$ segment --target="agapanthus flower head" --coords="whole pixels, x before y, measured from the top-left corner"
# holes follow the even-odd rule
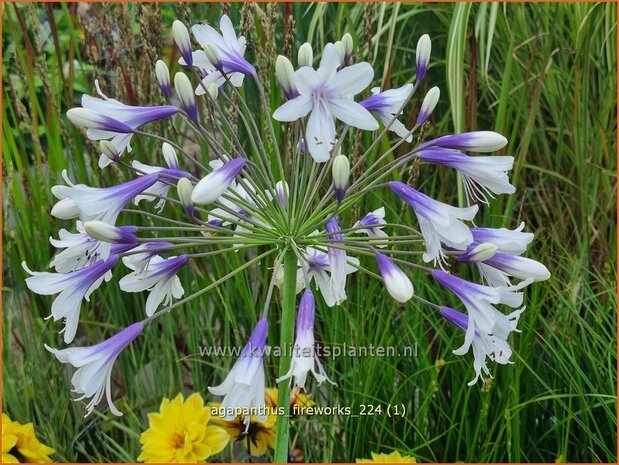
[[[524,307],[522,289],[534,280],[548,279],[548,269],[532,259],[520,257],[534,236],[521,230],[493,229],[470,225],[479,208],[475,205],[463,209],[451,206],[394,179],[423,179],[423,187],[440,183],[417,176],[428,162],[453,167],[462,176],[470,198],[486,202],[494,194],[515,192],[507,176],[514,159],[508,156],[469,156],[468,152],[489,153],[503,148],[508,141],[498,133],[483,131],[445,136],[421,143],[441,92],[430,85],[411,130],[405,126],[412,115],[405,107],[428,74],[431,43],[426,34],[418,41],[415,76],[402,76],[402,87],[382,90],[376,86],[372,65],[362,61],[353,65],[354,43],[350,33],[316,53],[321,62],[314,68],[314,51],[308,42],[298,49],[297,70],[284,56],[261,63],[275,62],[274,70],[262,69],[260,75],[246,56],[246,39],[237,35],[228,16],[222,16],[219,31],[202,22],[190,28],[201,49],[194,51],[187,27],[177,21],[171,29],[181,55],[178,63],[190,67],[176,74],[172,90],[168,67],[160,60],[154,69],[164,97],[176,106],[132,107],[104,96],[83,98],[83,108],[70,110],[69,118],[88,129],[89,138],[100,141],[105,164],[115,162],[115,170],[126,168],[132,177],[114,186],[98,187],[72,183],[64,172],[65,184],[51,188],[57,200],[50,213],[58,219],[75,220],[76,233],[63,230],[51,243],[61,250],[51,262],[57,273],[31,272],[26,282],[32,291],[46,295],[59,294],[52,305],[52,317],[66,319],[65,342],[70,342],[76,334],[81,304],[111,273],[119,258],[130,271],[117,283],[123,292],[147,292],[141,321],[102,344],[80,350],[93,356],[82,360],[75,387],[91,400],[90,411],[109,387],[111,366],[116,356],[145,325],[162,318],[242,272],[250,274],[254,289],[267,289],[259,319],[238,359],[221,384],[208,388],[212,394],[224,396],[220,407],[230,415],[216,421],[233,424],[241,438],[259,437],[252,429],[261,423],[260,447],[249,448],[250,453],[269,448],[275,422],[265,408],[265,360],[268,320],[282,321],[281,347],[292,345],[295,296],[305,288],[298,307],[295,347],[300,351],[278,375],[280,381],[291,377],[297,387],[307,388],[307,376],[311,371],[319,383],[328,379],[315,349],[314,327],[317,311],[345,303],[354,272],[379,280],[398,304],[414,301],[442,310],[443,315],[466,332],[460,354],[473,347],[477,377],[487,372],[486,356],[501,363],[509,359],[507,339]],[[412,282],[430,276],[461,299],[469,314],[465,315],[416,295]],[[163,145],[147,159],[121,160],[133,135]],[[187,448],[164,459],[204,459],[207,455],[198,428],[182,439]],[[385,207],[365,210],[369,203],[381,205],[389,188],[415,211],[411,223],[391,205],[389,223],[385,222]],[[272,70],[287,101],[273,112],[270,102],[275,95],[262,79]],[[476,266],[489,286],[473,283],[441,270],[467,268]],[[144,124],[176,115],[168,121],[175,127],[161,135],[140,130]],[[275,287],[283,289],[282,314],[272,318]],[[223,272],[206,285],[201,277],[219,270]],[[358,130],[376,131],[381,120],[384,130],[364,137]],[[268,287],[260,284],[265,269],[270,274]],[[505,315],[498,306],[505,304],[517,310]],[[336,311],[355,312],[355,306],[343,306]],[[181,271],[191,260],[193,273]],[[116,319],[114,309],[109,309],[109,321]],[[524,280],[511,287],[512,278]],[[374,257],[378,273],[371,270]]]
[[[114,405],[111,394],[111,374],[114,363],[119,355],[143,330],[143,324],[137,322],[104,341],[95,345],[87,347],[75,347],[59,350],[45,345],[46,349],[55,355],[60,362],[70,364],[77,369],[71,380],[75,393],[82,396],[74,400],[89,399],[86,416],[90,415],[94,409],[98,405],[105,395],[109,409],[114,415],[121,416],[122,414]]]

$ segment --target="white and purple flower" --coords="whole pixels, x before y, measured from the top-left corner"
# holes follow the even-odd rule
[[[364,62],[340,69],[340,60],[336,47],[328,43],[324,50],[318,71],[306,65],[297,70],[294,75],[294,82],[299,96],[286,102],[273,113],[273,118],[279,121],[288,122],[295,121],[309,114],[306,130],[306,145],[312,157],[318,163],[327,161],[335,141],[335,118],[356,128],[373,131],[379,128],[371,113],[351,98],[368,86],[374,75],[371,65]]]
[[[254,410],[259,421],[266,421],[265,398],[265,376],[263,362],[268,332],[268,322],[263,318],[258,321],[251,335],[240,356],[224,380],[220,385],[207,387],[212,395],[225,396],[220,406],[222,410],[227,412],[239,409]],[[222,418],[228,420],[234,419],[237,415],[229,414]],[[249,415],[245,420],[249,420]]]
[[[125,150],[131,152],[130,142],[133,135],[133,131],[148,123],[173,116],[178,111],[176,107],[167,105],[144,107],[126,105],[114,99],[110,99],[101,92],[98,81],[95,82],[96,89],[101,98],[94,97],[84,94],[82,98],[82,108],[75,108],[68,110],[67,116],[75,125],[86,128],[88,138],[92,140],[111,140],[117,152],[120,156]],[[112,160],[102,153],[99,160],[99,167],[103,168],[110,164]]]
[[[316,353],[315,346],[314,330],[315,310],[315,298],[311,291],[307,289],[301,298],[297,314],[296,329],[296,337],[293,349],[291,364],[288,373],[276,380],[277,383],[290,378],[294,378],[294,385],[305,390],[306,379],[310,371],[314,376],[319,385],[323,382],[327,381],[334,384],[327,376],[323,367]]]
[[[111,376],[113,365],[119,355],[143,330],[143,323],[137,322],[104,341],[95,345],[86,347],[73,347],[61,350],[55,349],[45,345],[46,349],[53,354],[62,363],[70,364],[77,369],[73,375],[71,381],[74,392],[82,396],[73,400],[91,399],[86,408],[86,416],[90,415],[105,395],[109,409],[114,415],[121,416],[122,414],[115,406],[112,399]]]
[[[112,255],[107,260],[94,263],[78,270],[65,273],[35,272],[30,270],[24,261],[22,265],[25,271],[32,276],[26,278],[26,284],[30,290],[40,295],[49,295],[58,294],[52,304],[50,316],[56,321],[64,319],[66,325],[61,332],[64,336],[64,343],[72,342],[76,334],[79,321],[80,311],[83,300],[89,301],[90,294],[99,287],[104,280],[108,281],[112,278],[111,269],[118,263],[118,256]]]
[[[193,190],[191,199],[194,204],[209,204],[214,202],[230,187],[245,165],[245,158],[236,158],[222,164],[199,181]]]
[[[369,237],[377,239],[377,241],[372,241],[371,245],[382,248],[386,247],[386,239],[389,237],[387,233],[383,231],[384,225],[386,224],[385,217],[385,207],[381,207],[369,213],[362,218],[353,225],[354,230],[353,233],[366,233]]]
[[[177,275],[178,271],[188,262],[188,257],[184,255],[174,257],[164,258],[154,254],[150,259],[147,265],[142,269],[134,268],[131,260],[123,261],[124,264],[135,271],[125,276],[119,282],[120,288],[126,292],[141,292],[147,290],[150,292],[146,302],[146,315],[150,317],[162,303],[166,306],[170,305],[174,299],[180,299],[184,294],[184,289]]]
[[[463,180],[465,189],[469,198],[488,203],[486,193],[492,198],[492,194],[511,194],[515,193],[515,188],[510,182],[507,173],[513,166],[514,158],[510,156],[469,156],[457,151],[445,149],[435,149],[431,148],[418,152],[419,158],[425,162],[443,165],[456,169],[460,174]]]
[[[422,234],[426,243],[426,253],[422,256],[425,262],[443,259],[442,244],[457,250],[464,251],[473,240],[472,232],[461,220],[472,220],[479,209],[476,205],[466,208],[458,208],[439,202],[400,182],[389,182],[390,186],[394,193],[407,202],[413,209],[417,217]]]
[[[373,95],[360,102],[360,105],[377,116],[386,127],[408,142],[412,142],[412,135],[402,122],[396,119],[397,114],[401,109],[405,102],[409,99],[414,87],[411,83],[398,88],[381,91],[379,87],[372,88],[371,91]]]

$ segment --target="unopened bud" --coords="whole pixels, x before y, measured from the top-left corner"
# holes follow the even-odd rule
[[[137,239],[135,235],[137,228],[134,226],[128,226],[118,227],[99,221],[89,221],[84,224],[84,230],[92,238],[103,242],[115,244],[137,244]]]
[[[332,173],[335,190],[335,195],[339,203],[344,199],[349,180],[350,172],[350,164],[348,158],[344,155],[339,155],[334,158],[332,169]]]
[[[440,92],[439,88],[435,86],[430,89],[426,95],[421,106],[418,116],[417,120],[416,125],[419,126],[423,125],[429,118],[431,114],[435,108],[438,102],[440,96]]]
[[[298,94],[294,82],[294,69],[292,63],[284,55],[279,55],[276,61],[276,66],[275,64],[277,78],[287,99],[295,98]]]
[[[216,49],[210,44],[205,44],[203,48],[207,58],[212,65],[216,68],[221,68],[220,58],[218,53]]]
[[[192,84],[187,75],[182,72],[178,72],[175,76],[174,81],[175,89],[181,104],[181,108],[187,113],[192,120],[197,121],[198,117],[194,91]]]
[[[306,42],[299,48],[298,55],[298,67],[309,66],[313,66],[313,52],[312,48],[310,44]]]
[[[416,54],[416,77],[417,81],[423,80],[426,74],[428,68],[431,52],[431,40],[429,34],[425,34],[420,37],[417,45]]]
[[[177,154],[175,150],[171,144],[164,142],[162,145],[162,151],[165,161],[169,168],[174,169],[178,169],[179,167],[178,161]]]
[[[161,60],[157,60],[155,68],[155,73],[162,92],[166,98],[170,97],[171,93],[171,83],[170,79],[169,70],[166,64]]]
[[[334,44],[336,50],[338,54],[340,62],[340,65],[343,65],[345,61],[345,53],[346,55],[345,47],[342,41],[336,41]]]
[[[354,44],[353,39],[350,33],[345,33],[342,38],[341,40],[344,46],[345,53],[344,56],[344,60],[345,64],[348,64],[352,56]]]
[[[488,242],[484,242],[468,250],[457,258],[459,261],[469,263],[483,262],[493,257],[497,253],[498,248],[495,244]]]
[[[102,153],[111,162],[118,162],[120,157],[118,151],[112,142],[108,140],[102,140],[99,142],[99,146]]]
[[[193,49],[191,44],[191,40],[186,26],[179,20],[174,20],[172,27],[173,37],[176,44],[187,66],[193,66]]]
[[[218,96],[219,90],[218,86],[214,83],[212,83],[207,87],[208,93],[211,99],[216,100]]]
[[[191,198],[192,197],[193,187],[190,181],[186,178],[181,178],[177,184],[177,191],[179,199],[182,205],[185,212],[189,217],[193,217],[195,212],[194,205]]]

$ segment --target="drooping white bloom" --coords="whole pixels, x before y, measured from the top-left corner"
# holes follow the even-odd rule
[[[245,158],[236,158],[223,164],[201,179],[195,187],[192,193],[192,202],[198,204],[209,204],[216,201],[231,185],[235,178],[242,170],[245,164]]]
[[[353,97],[367,87],[373,78],[373,70],[369,63],[359,63],[339,70],[340,60],[334,44],[326,44],[318,70],[305,66],[295,71],[294,80],[299,96],[286,102],[274,112],[273,118],[279,121],[292,122],[309,114],[306,130],[306,145],[315,162],[326,162],[329,158],[332,147],[335,142],[335,118],[351,126],[367,130],[378,130],[378,124],[369,112],[359,104],[353,101]]]
[[[26,279],[26,284],[30,290],[40,295],[48,295],[59,294],[52,303],[51,316],[56,321],[64,319],[66,325],[60,333],[64,333],[64,342],[69,343],[74,339],[79,321],[81,305],[83,300],[89,301],[90,294],[100,286],[104,279],[108,281],[112,278],[111,270],[118,261],[118,256],[112,255],[106,260],[97,262],[78,270],[67,273],[33,272],[27,267],[25,262],[21,263],[24,269],[31,276]]]
[[[66,273],[83,268],[100,260],[105,260],[109,256],[111,248],[111,244],[99,242],[87,234],[81,221],[77,221],[76,224],[77,233],[70,232],[65,229],[60,230],[58,239],[51,237],[49,239],[51,244],[57,249],[65,249],[55,255],[50,264],[58,273]]]
[[[492,197],[492,194],[511,194],[515,192],[515,187],[510,183],[507,172],[512,169],[514,158],[510,156],[469,156],[457,151],[445,149],[426,149],[417,153],[422,161],[451,167],[457,170],[461,175],[468,198],[472,198],[488,204],[487,196]]]
[[[334,247],[328,247],[328,253],[331,269],[331,273],[330,284],[335,303],[339,305],[345,301],[347,297],[345,288],[347,272],[347,256],[345,250],[337,247],[343,246],[343,236],[341,232],[341,228],[336,218],[332,217],[326,224],[327,237],[328,241],[334,245]]]
[[[221,34],[208,24],[200,23],[192,26],[192,31],[196,40],[203,48],[208,45],[214,49],[218,58],[218,63],[211,62],[203,51],[195,52],[193,57],[194,65],[200,67],[206,75],[201,85],[196,88],[196,94],[202,95],[212,82],[219,86],[226,82],[223,73],[230,79],[232,84],[238,87],[242,84],[244,75],[255,75],[255,68],[244,57],[246,46],[246,40],[244,36],[237,37],[228,15],[222,15],[220,22]]]
[[[373,95],[360,102],[363,107],[377,116],[385,126],[391,124],[388,128],[402,138],[406,138],[407,143],[412,141],[412,136],[402,122],[394,118],[404,104],[409,98],[414,87],[411,83],[398,88],[386,90],[381,92],[379,87],[372,88],[371,91]]]
[[[352,233],[365,233],[370,237],[378,239],[377,241],[372,241],[371,245],[382,248],[387,246],[385,239],[389,238],[388,234],[383,231],[384,226],[387,222],[384,220],[385,214],[385,208],[381,207],[366,215],[354,224],[352,228],[360,228],[352,230]]]
[[[466,208],[458,208],[439,202],[400,182],[389,182],[391,189],[412,207],[417,217],[422,234],[426,243],[426,252],[423,256],[423,261],[428,262],[442,258],[442,243],[454,249],[464,251],[473,240],[471,230],[460,220],[472,220],[479,209],[476,205]]]
[[[467,384],[470,386],[474,385],[484,374],[492,378],[491,372],[486,363],[486,357],[491,360],[500,364],[512,364],[510,360],[512,351],[507,341],[508,336],[512,332],[517,331],[517,324],[524,307],[507,315],[501,315],[498,322],[495,326],[493,334],[488,334],[476,330],[470,345],[473,349],[474,361],[475,378]],[[440,312],[443,317],[463,331],[466,332],[469,326],[469,316],[448,307],[441,307]],[[464,350],[454,350],[455,355],[463,355],[468,351],[468,347]]]
[[[414,294],[414,288],[412,283],[406,274],[388,257],[378,252],[375,252],[376,260],[379,271],[384,281],[385,286],[392,297],[400,303],[404,303],[411,299]]]
[[[293,377],[295,386],[305,390],[305,386],[308,373],[311,371],[319,385],[326,380],[334,384],[327,376],[315,350],[314,326],[315,312],[315,300],[311,290],[307,289],[304,293],[301,299],[297,315],[296,328],[296,338],[294,343],[290,368],[286,374],[276,380],[277,383]]]
[[[156,255],[150,258],[148,265],[142,270],[134,268],[132,261],[123,261],[133,272],[125,276],[119,281],[119,285],[122,290],[126,292],[141,292],[147,290],[150,292],[146,302],[146,315],[151,317],[163,301],[164,306],[170,305],[174,299],[179,299],[184,295],[184,290],[176,273],[188,262],[188,258],[185,254],[175,257],[163,258]]]
[[[115,147],[117,152],[120,156],[125,150],[131,152],[130,142],[133,135],[133,131],[150,122],[169,117],[177,113],[177,108],[173,106],[153,106],[149,107],[131,106],[122,103],[117,100],[108,98],[100,89],[98,81],[95,82],[96,89],[101,98],[92,97],[86,94],[82,95],[82,108],[73,108],[67,111],[68,118],[76,125],[87,128],[87,137],[92,140],[110,140]],[[105,155],[101,154],[98,167],[102,168],[110,164],[111,160]]]
[[[505,304],[513,308],[521,307],[523,300],[523,293],[519,291],[531,283],[532,279],[525,280],[516,286],[502,287],[491,287],[473,283],[440,270],[434,270],[432,275],[440,284],[458,297],[466,307],[469,318],[464,343],[457,353],[465,353],[472,343],[476,333],[494,334],[505,329],[506,321],[505,315],[496,309],[493,305]]]
[[[266,421],[265,396],[265,377],[263,361],[268,331],[268,324],[265,318],[259,320],[240,356],[224,380],[220,385],[207,387],[213,395],[225,396],[221,404],[221,409],[227,412],[242,409],[247,409],[261,421]],[[233,419],[238,415],[228,414],[222,418],[227,421]],[[248,422],[250,414],[244,419]]]
[[[74,392],[82,396],[73,400],[91,399],[86,408],[86,416],[90,415],[94,409],[100,402],[105,394],[108,406],[114,415],[121,416],[122,414],[114,405],[111,394],[111,376],[113,365],[119,355],[143,330],[143,324],[139,322],[124,329],[101,343],[86,347],[73,347],[61,350],[55,349],[45,345],[46,349],[53,354],[62,363],[67,363],[78,369],[73,375],[71,381]]]

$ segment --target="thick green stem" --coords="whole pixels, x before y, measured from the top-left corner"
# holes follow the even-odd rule
[[[284,257],[284,274],[283,297],[282,314],[280,328],[280,350],[279,377],[285,376],[290,367],[294,330],[296,294],[296,279],[297,259],[293,251],[289,250]],[[288,459],[290,403],[290,380],[281,380],[278,386],[278,413],[286,412],[282,415],[278,415],[277,423],[274,458],[274,463],[286,463]]]

